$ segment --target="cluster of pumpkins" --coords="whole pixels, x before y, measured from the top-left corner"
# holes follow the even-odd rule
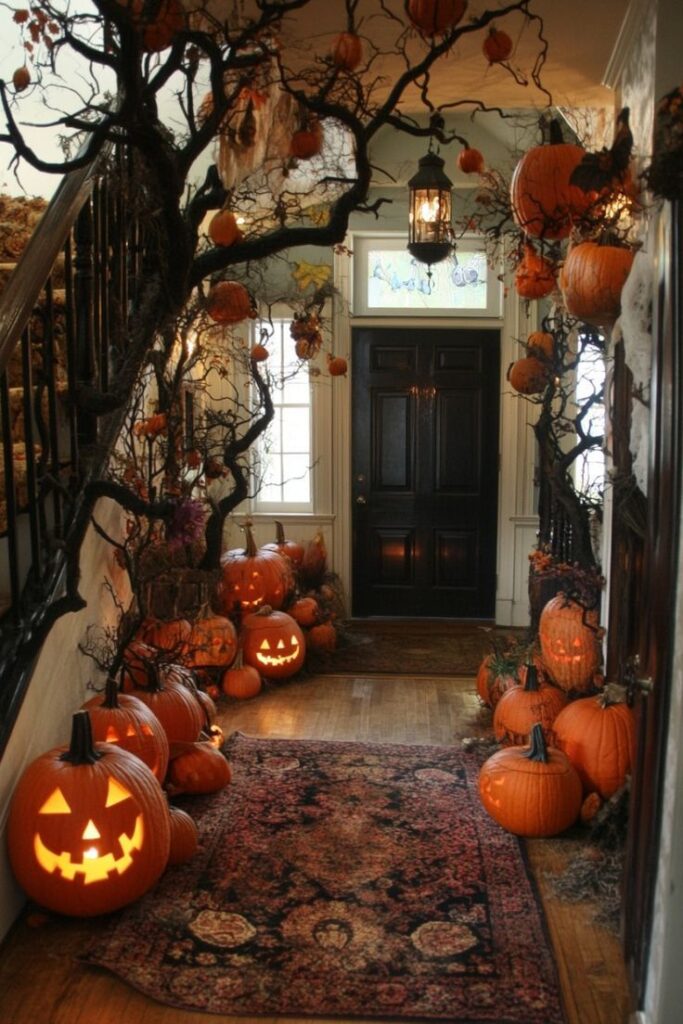
[[[539,623],[540,655],[514,672],[498,674],[491,654],[482,661],[477,678],[477,690],[482,700],[493,709],[493,728],[496,740],[504,746],[481,766],[478,791],[483,805],[494,820],[509,832],[525,837],[555,836],[580,820],[587,825],[605,801],[624,785],[631,768],[635,738],[633,713],[618,688],[603,685],[598,670],[601,661],[600,638],[596,610],[588,610],[562,593],[545,605]]]

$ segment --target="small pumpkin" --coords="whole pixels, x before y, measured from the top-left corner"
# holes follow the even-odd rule
[[[586,691],[592,687],[593,678],[601,663],[600,633],[598,627],[598,612],[594,609],[585,609],[582,605],[560,592],[543,607],[539,622],[539,636],[543,661],[552,680],[564,691]]]
[[[532,728],[529,746],[510,746],[492,755],[481,768],[479,778],[479,793],[484,808],[497,823],[514,834],[529,837],[552,836],[564,831],[576,821],[580,811],[582,800],[582,784],[577,772],[565,754],[556,749],[547,747],[541,726],[537,724]]]
[[[408,17],[414,26],[426,35],[444,34],[454,28],[463,17],[467,7],[467,0],[409,0],[407,10]]]
[[[321,531],[317,531],[314,536],[306,545],[300,568],[300,575],[303,582],[308,586],[314,588],[320,583],[327,569],[327,551],[324,537]]]
[[[223,754],[211,742],[180,743],[171,751],[172,755],[168,775],[168,782],[176,792],[192,794],[206,794],[216,792],[224,787],[230,782],[231,774],[229,763]]]
[[[309,159],[317,155],[321,152],[323,144],[323,133],[321,125],[317,118],[311,118],[306,126],[293,133],[290,143],[290,155],[297,159]]]
[[[634,254],[631,248],[599,244],[592,242],[583,242],[570,248],[560,274],[560,282],[565,308],[570,315],[598,327],[611,326],[619,315],[621,308],[621,293],[632,266]]]
[[[214,322],[229,325],[234,325],[250,317],[252,312],[252,303],[247,289],[239,282],[225,280],[218,282],[211,287],[208,294],[206,307],[208,315]]]
[[[224,209],[217,212],[212,218],[209,224],[208,231],[209,236],[214,244],[226,247],[230,246],[243,239],[243,234],[237,222],[236,216],[231,210]]]
[[[325,622],[314,626],[307,631],[306,638],[306,643],[308,648],[319,651],[331,652],[336,649],[337,641],[337,633],[334,625],[330,622]]]
[[[548,295],[555,289],[557,284],[554,266],[545,257],[541,256],[531,244],[526,244],[523,251],[523,255],[515,273],[515,289],[520,297],[532,300],[542,298]]]
[[[320,607],[316,599],[310,596],[297,599],[292,605],[288,607],[287,611],[295,620],[300,626],[307,627],[314,626],[318,621],[320,617]]]
[[[245,549],[232,549],[222,554],[220,559],[221,575],[217,597],[220,607],[226,615],[242,612],[251,612],[265,605],[278,609],[282,606],[292,586],[291,564],[278,552],[267,547],[257,548],[249,524],[245,526],[246,545]]]
[[[520,394],[529,395],[538,394],[544,391],[549,379],[548,367],[535,356],[526,356],[511,364],[507,372],[507,378],[512,387]]]
[[[331,376],[345,376],[348,370],[348,365],[347,361],[344,357],[328,354],[327,366],[328,372]]]
[[[614,699],[613,691],[607,690],[595,697],[585,697],[572,701],[556,718],[553,729],[556,744],[568,757],[577,770],[587,793],[596,792],[604,799],[610,798],[624,783],[627,775],[631,769],[635,738],[635,725],[633,710],[623,701]]]
[[[113,911],[139,898],[158,880],[167,865],[170,843],[170,829],[166,798],[156,777],[144,762],[130,752],[112,744],[93,743],[88,711],[82,710],[73,715],[70,746],[54,748],[35,759],[24,772],[13,793],[7,828],[8,851],[14,874],[27,895],[38,904],[56,912],[74,916],[91,916]]]
[[[348,31],[339,34],[336,38],[333,43],[331,55],[332,63],[337,67],[343,70],[352,71],[361,63],[363,55],[363,48],[361,39],[356,33]]]
[[[170,803],[169,808],[170,836],[170,844],[168,865],[176,865],[186,863],[196,854],[198,847],[198,829],[192,817],[185,811]]]
[[[304,556],[304,546],[299,542],[286,539],[283,525],[280,521],[275,521],[276,533],[275,541],[267,543],[263,545],[263,550],[272,550],[289,560],[294,568],[300,565]]]
[[[586,154],[582,147],[563,141],[559,122],[554,118],[550,124],[550,135],[549,144],[532,147],[521,159],[514,170],[511,182],[511,201],[514,220],[528,235],[549,239],[561,239],[568,236],[573,222],[584,214],[592,202],[592,196],[570,182],[571,174]]]
[[[149,767],[160,782],[165,778],[169,757],[169,744],[164,728],[154,713],[142,700],[131,694],[119,693],[116,679],[109,677],[107,681],[104,695],[99,695],[86,702],[81,709],[89,711],[92,733],[95,741],[113,743],[137,756]]]
[[[221,685],[224,693],[228,696],[239,699],[249,699],[260,694],[262,687],[262,681],[259,671],[251,665],[242,665],[242,666],[229,669],[222,676]]]
[[[552,361],[554,357],[555,347],[554,338],[551,333],[542,331],[534,331],[529,334],[526,344],[527,353],[531,356]]]
[[[509,59],[513,49],[513,42],[511,38],[507,33],[492,26],[491,26],[488,34],[485,38],[482,47],[483,52],[490,64],[497,63],[501,63]]]
[[[483,154],[476,148],[465,146],[458,155],[457,162],[458,167],[463,173],[468,174],[474,173],[479,174],[483,173],[485,166]]]
[[[263,344],[257,343],[251,347],[249,355],[250,359],[257,363],[265,361],[269,358],[269,351]]]
[[[550,739],[552,725],[557,715],[567,705],[567,697],[562,691],[555,687],[540,681],[537,667],[531,664],[525,667],[525,678],[521,685],[513,687],[503,693],[496,706],[493,717],[493,727],[495,738],[500,742],[507,744],[525,744],[529,742],[529,737],[532,727],[538,722],[542,727],[546,740]]]
[[[291,616],[283,612],[264,607],[257,612],[246,616],[242,622],[242,654],[244,663],[257,669],[262,676],[273,679],[286,678],[296,673],[302,666],[305,660],[306,644],[302,630]]]

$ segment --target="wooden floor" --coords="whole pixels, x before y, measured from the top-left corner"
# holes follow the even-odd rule
[[[227,734],[237,729],[251,735],[318,739],[450,744],[481,733],[488,724],[491,713],[479,706],[471,680],[319,676],[297,682],[270,686],[266,692],[251,701],[224,705],[220,721]],[[0,1024],[192,1024],[202,1022],[296,1024],[296,1019],[229,1017],[181,1011],[150,1001],[104,971],[83,967],[75,960],[97,924],[54,917],[35,920],[29,914],[18,923],[0,950]],[[590,907],[560,902],[548,896],[544,874],[560,868],[567,852],[562,840],[530,842],[529,856],[542,891],[566,1003],[568,1024],[626,1024],[628,1013],[627,988],[618,938],[591,922]]]

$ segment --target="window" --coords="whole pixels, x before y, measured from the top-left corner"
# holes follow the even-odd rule
[[[604,386],[605,381],[604,342],[602,338],[584,330],[579,336],[580,353],[576,368],[576,404],[579,409],[585,406],[586,412],[582,419],[583,434],[599,439],[603,436],[605,427]],[[605,482],[605,458],[602,446],[594,444],[581,454],[574,464],[575,487],[585,498],[600,504]]]
[[[297,360],[289,330],[290,318],[259,322],[254,325],[255,336],[259,337],[261,329],[267,330],[269,335],[267,344],[270,354],[267,367],[274,383],[271,393],[275,411],[274,418],[267,431],[257,441],[254,463],[256,487],[254,511],[308,511],[312,509],[312,423],[311,388],[308,365]]]

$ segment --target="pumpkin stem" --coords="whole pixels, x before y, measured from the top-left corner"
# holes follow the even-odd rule
[[[72,731],[69,749],[61,754],[59,760],[68,762],[74,765],[94,764],[104,755],[94,748],[90,718],[87,710],[81,710],[72,715]]]
[[[625,687],[617,683],[611,682],[605,685],[603,689],[596,698],[596,702],[604,709],[613,705],[627,702],[627,692]]]
[[[118,683],[116,678],[108,675],[106,683],[104,699],[101,706],[110,709],[116,709],[119,707],[118,698]]]
[[[276,543],[282,546],[285,542],[285,535],[283,526],[281,522],[275,520],[276,532]]]
[[[530,746],[528,752],[521,756],[531,761],[544,763],[548,763],[548,755],[547,748],[541,724],[537,722],[532,728],[530,735]]]
[[[250,558],[257,556],[257,548],[254,539],[250,524],[245,522],[244,528],[246,537],[245,555]]]
[[[551,118],[549,125],[549,144],[553,145],[560,144],[564,142],[561,125],[559,119],[555,118]]]
[[[538,671],[536,665],[532,662],[527,664],[527,671],[525,684],[524,688],[525,692],[538,692],[539,688]]]

